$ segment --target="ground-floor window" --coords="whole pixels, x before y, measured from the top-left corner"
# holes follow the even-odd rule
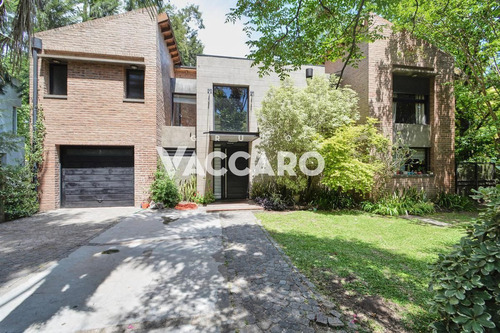
[[[426,174],[430,172],[430,148],[420,148],[410,147],[410,151],[409,157],[401,168],[399,174],[409,174],[413,175]]]

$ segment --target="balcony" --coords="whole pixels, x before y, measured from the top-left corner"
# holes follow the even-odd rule
[[[429,125],[413,124],[398,123],[394,123],[393,130],[393,142],[396,142],[397,139],[400,139],[402,143],[411,147],[417,147],[426,148],[431,147],[431,133]]]

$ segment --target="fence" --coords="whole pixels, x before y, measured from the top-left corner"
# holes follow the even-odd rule
[[[495,163],[482,163],[464,162],[456,163],[456,193],[464,195],[468,195],[472,194],[472,189],[477,189],[481,187],[495,186],[496,184],[500,183],[498,178],[499,174],[496,171]]]

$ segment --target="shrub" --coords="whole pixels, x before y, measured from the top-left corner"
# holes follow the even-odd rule
[[[317,185],[314,189],[309,199],[309,205],[320,210],[330,210],[347,209],[351,209],[356,208],[359,204],[359,198],[349,193],[345,193],[339,190],[334,190],[322,185]]]
[[[3,199],[5,205],[4,210],[6,219],[9,220],[30,216],[36,213],[39,208],[38,198],[36,188],[32,178],[33,173],[25,166],[9,167],[1,167],[0,195],[0,199]]]
[[[435,203],[440,209],[454,211],[476,211],[476,204],[471,198],[457,194],[441,192],[436,198]]]
[[[198,193],[196,194],[194,198],[194,202],[204,205],[215,202],[215,197],[212,191],[213,190],[207,189],[205,195],[201,195]]]
[[[180,200],[181,200],[181,196],[179,192],[176,184],[174,180],[170,177],[162,170],[158,170],[155,175],[155,179],[151,186],[151,192],[153,201],[161,203],[167,207],[171,208],[175,207]]]
[[[282,199],[280,195],[278,194],[274,194],[267,198],[263,198],[259,197],[255,198],[255,202],[261,206],[266,210],[281,211],[285,210],[287,207],[286,203]]]
[[[427,199],[425,192],[416,190],[415,188],[402,189],[404,190],[394,192],[392,195],[387,195],[374,202],[365,201],[361,205],[363,210],[375,214],[395,216],[404,215],[424,215],[435,212],[434,204]]]
[[[479,220],[473,224],[451,253],[444,255],[440,255],[438,260],[432,267],[432,280],[430,286],[434,294],[431,304],[431,310],[440,316],[440,320],[432,324],[434,332],[482,332],[489,331],[494,332],[498,330],[487,330],[497,328],[500,318],[500,185],[490,188],[481,188],[473,198],[483,200],[488,208],[485,213],[481,214]]]
[[[268,199],[273,202],[278,200],[286,206],[291,206],[297,203],[294,197],[299,196],[304,193],[297,192],[295,188],[290,188],[283,182],[278,182],[277,178],[264,176],[254,177],[250,193],[250,197],[254,199],[260,198],[261,199]]]
[[[193,175],[188,179],[184,180],[180,182],[179,188],[179,192],[181,196],[181,201],[183,201],[194,202],[197,194],[197,179],[195,175]]]

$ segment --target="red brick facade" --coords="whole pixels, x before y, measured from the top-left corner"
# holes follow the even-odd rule
[[[424,75],[430,78],[430,124],[431,139],[430,146],[430,167],[435,175],[429,176],[405,176],[392,178],[392,187],[416,187],[424,190],[431,195],[441,191],[452,192],[455,186],[454,177],[455,162],[454,157],[454,141],[455,105],[452,85],[454,66],[453,58],[449,55],[421,40],[412,38],[408,33],[401,32],[395,33],[392,29],[392,24],[380,17],[375,16],[373,26],[383,26],[382,34],[385,38],[360,46],[366,57],[360,61],[357,69],[349,66],[345,70],[343,78],[343,84],[349,85],[358,92],[360,99],[360,112],[362,120],[368,116],[379,119],[381,131],[387,136],[393,140],[393,120],[392,101],[393,97],[392,84],[393,74],[398,73],[417,76]],[[339,73],[342,65],[339,61],[335,63],[328,62],[325,69],[329,73]]]
[[[60,162],[59,155],[60,147],[66,145],[127,146],[134,147],[135,172],[134,181],[136,206],[149,197],[149,189],[156,168],[157,158],[156,148],[161,139],[161,126],[169,122],[171,102],[170,85],[170,78],[173,74],[173,65],[160,33],[157,22],[145,9],[38,33],[37,37],[42,39],[43,44],[42,57],[39,61],[39,106],[43,109],[46,129],[44,163],[41,172],[41,211],[60,208]],[[67,55],[67,97],[63,99],[48,96],[48,72],[50,55]],[[125,72],[130,67],[127,62],[144,62],[145,76],[144,90],[145,97],[143,102],[125,102]],[[72,57],[107,59],[112,62],[76,60]]]

